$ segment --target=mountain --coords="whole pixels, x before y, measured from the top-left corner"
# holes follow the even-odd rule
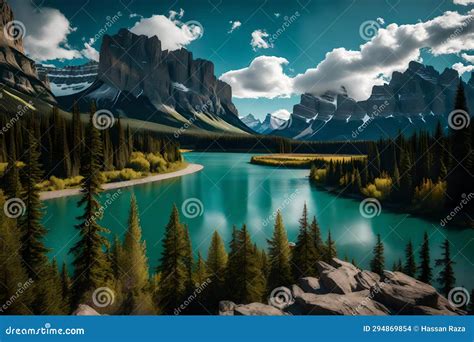
[[[67,66],[63,68],[58,68],[53,66],[41,65],[42,64],[37,65],[38,76],[43,79],[48,79],[52,93],[56,96],[64,96],[74,94],[83,91],[92,85],[97,78],[99,65],[96,61],[91,61],[83,65],[75,66]]]
[[[269,134],[278,129],[283,129],[288,120],[283,119],[272,114],[268,113],[265,118],[263,122],[262,122],[254,117],[253,114],[249,114],[246,116],[241,118],[242,122],[254,131],[261,134]]]
[[[55,103],[56,101],[48,86],[47,79],[41,80],[37,72],[35,62],[26,56],[23,45],[23,39],[24,29],[13,22],[14,18],[12,10],[5,0],[0,0],[0,82],[4,85],[3,90],[11,89],[40,99],[50,103]]]
[[[356,101],[348,96],[344,88],[337,92],[329,92],[320,96],[308,94],[303,94],[299,103],[294,106],[290,123],[286,128],[271,133],[276,135],[307,140],[354,140],[377,139],[389,136],[394,136],[400,130],[407,134],[423,129],[433,131],[439,119],[446,127],[448,114],[453,110],[455,97],[459,78],[457,71],[447,68],[441,73],[437,72],[432,66],[428,66],[412,61],[405,73],[394,72],[389,83],[379,86],[374,86],[370,97],[363,101]],[[466,85],[467,98],[469,107],[474,109],[474,75]]]
[[[240,119],[246,126],[250,128],[256,132],[259,132],[262,122],[258,119],[255,118],[253,114],[251,114],[251,113],[244,117],[241,117]]]
[[[162,50],[160,40],[155,36],[150,38],[143,35],[136,35],[125,29],[121,29],[115,36],[104,35],[102,43],[97,78],[90,87],[73,95],[63,96],[58,99],[65,109],[70,110],[76,100],[82,110],[88,110],[91,102],[95,101],[98,108],[110,110],[114,115],[148,121],[178,128],[190,124],[209,131],[241,133],[252,131],[239,120],[237,110],[232,101],[232,91],[230,86],[215,77],[213,63],[203,59],[194,59],[192,53],[183,48],[175,51]]]

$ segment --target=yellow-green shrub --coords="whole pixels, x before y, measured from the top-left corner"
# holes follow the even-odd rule
[[[366,187],[361,189],[361,191],[365,196],[375,198],[381,200],[385,199],[390,195],[392,186],[392,179],[385,174],[380,178],[376,178],[373,183],[368,184]]]
[[[424,179],[422,184],[416,187],[413,202],[415,208],[421,212],[427,213],[431,213],[438,212],[444,208],[445,195],[447,186],[445,181],[440,181],[435,183],[430,179]]]

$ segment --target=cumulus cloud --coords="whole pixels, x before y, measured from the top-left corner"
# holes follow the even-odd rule
[[[267,49],[273,47],[273,44],[269,43],[265,38],[269,37],[269,35],[266,31],[258,29],[258,30],[253,31],[251,35],[252,37],[251,43],[250,43],[254,51],[255,51],[260,48],[265,49]]]
[[[460,55],[462,56],[461,57],[465,60],[471,63],[474,63],[474,55],[469,55],[465,53],[464,53]]]
[[[277,97],[289,97],[292,92],[292,79],[284,73],[283,68],[289,62],[284,58],[269,56],[259,56],[253,60],[249,66],[245,68],[237,70],[232,70],[223,74],[219,79],[231,85],[234,96],[238,98],[257,98],[262,97],[271,99]]]
[[[231,33],[242,25],[240,21],[229,21],[229,22],[231,25],[231,27],[229,31],[227,32],[230,33]]]
[[[470,72],[474,71],[474,65],[465,65],[462,63],[456,63],[451,67],[458,72],[461,77],[465,72]]]
[[[32,6],[31,2],[27,0],[12,0],[11,4],[13,8],[16,20],[22,21],[26,28],[26,35],[23,40],[26,53],[35,60],[40,61],[44,61],[58,59],[64,59],[68,60],[81,57],[80,52],[68,46],[68,35],[75,30],[70,24],[69,20],[57,9],[47,7],[43,7],[39,10]]]
[[[270,114],[272,115],[272,116],[283,120],[287,120],[290,118],[291,114],[288,110],[284,109],[280,109]]]
[[[291,78],[282,72],[281,60],[274,56],[268,63],[274,67],[265,68],[266,75],[260,77],[256,76],[263,61],[260,56],[252,62],[250,66],[239,71],[228,72],[232,75],[232,83],[237,85],[239,97],[254,97],[258,96],[267,97],[287,96],[291,93],[295,94],[308,93],[320,95],[328,91],[339,91],[343,85],[350,96],[357,100],[363,100],[369,98],[373,85],[380,85],[390,78],[393,72],[406,70],[410,61],[416,60],[420,61],[421,49],[425,49],[433,55],[457,54],[474,49],[474,9],[465,14],[449,11],[429,21],[406,25],[391,24],[384,28],[380,28],[375,36],[369,41],[360,46],[360,50],[348,50],[344,48],[337,48],[327,53],[324,59],[316,67],[308,69],[303,73]],[[272,87],[271,82],[278,81],[279,87]],[[465,68],[458,67],[458,71],[469,70],[469,66]],[[276,89],[282,89],[281,93],[277,95]],[[251,80],[258,85],[253,86]]]
[[[472,4],[474,4],[474,0],[453,0],[454,4],[466,6]]]
[[[154,15],[149,18],[143,18],[139,21],[131,28],[131,32],[141,35],[145,35],[149,37],[156,36],[159,38],[162,44],[162,48],[168,50],[176,50],[187,46],[193,41],[203,36],[203,27],[194,21],[186,23],[183,23],[181,20],[184,15],[184,10],[181,9],[179,12],[174,11],[170,11],[168,17],[163,15]]]
[[[94,61],[99,61],[99,52],[91,45],[94,43],[93,39],[90,39],[90,41],[85,43],[84,44],[84,48],[85,49],[81,50],[82,55],[87,58]]]

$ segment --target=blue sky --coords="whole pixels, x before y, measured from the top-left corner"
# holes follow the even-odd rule
[[[296,1],[280,0],[268,1],[246,0],[234,1],[212,0],[199,0],[165,1],[161,0],[77,1],[44,0],[35,2],[42,8],[50,8],[58,10],[69,21],[70,29],[61,45],[66,49],[81,51],[85,45],[106,23],[107,19],[120,11],[123,15],[108,30],[107,34],[113,34],[123,27],[130,28],[139,20],[156,15],[169,16],[170,11],[182,12],[178,18],[181,23],[195,21],[204,27],[202,37],[186,44],[186,48],[193,52],[193,56],[213,60],[217,77],[231,70],[237,70],[248,67],[254,59],[260,56],[275,56],[284,59],[288,62],[280,64],[284,74],[290,78],[314,68],[325,59],[326,54],[334,49],[343,47],[347,50],[359,50],[361,44],[368,43],[360,33],[361,24],[367,21],[376,22],[379,28],[384,28],[391,23],[414,25],[441,16],[447,11],[455,11],[464,15],[474,7],[454,4],[452,0],[437,1],[419,0],[300,0]],[[274,94],[252,98],[233,98],[241,116],[251,113],[262,119],[266,114],[283,108],[291,112],[293,105],[299,101],[299,93],[283,94],[279,96]],[[443,53],[436,56],[425,49],[420,53],[424,63],[432,65],[440,71],[457,63],[469,64],[460,55],[462,51],[450,54]],[[285,25],[289,18],[293,18],[268,48],[251,48],[252,33],[257,30],[268,33],[270,37]],[[86,59],[76,56],[72,59],[54,60],[46,61],[58,65],[83,63]],[[241,25],[230,34],[231,21],[239,21]],[[23,5],[21,0],[12,0],[15,9]],[[91,45],[94,49],[100,50],[100,40]],[[26,29],[28,34],[28,21],[25,20]],[[468,72],[463,75],[468,78]]]

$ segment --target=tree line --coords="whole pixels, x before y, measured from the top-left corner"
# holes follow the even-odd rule
[[[70,116],[54,107],[50,114],[26,113],[5,132],[0,135],[0,163],[9,163],[4,173],[6,182],[16,177],[17,169],[16,161],[21,161],[28,152],[30,135],[34,137],[38,144],[39,161],[42,167],[43,176],[50,177],[67,178],[79,175],[83,166],[82,157],[89,147],[86,140],[87,121],[83,121],[86,115],[81,115],[76,106]],[[101,170],[106,171],[124,169],[133,151],[158,153],[164,156],[167,161],[172,162],[181,160],[179,145],[175,142],[146,129],[134,130],[128,125],[124,126],[120,118],[115,118],[112,127],[101,130],[99,139],[102,145],[102,155]],[[0,126],[5,127],[11,118],[3,114],[0,118]],[[96,113],[95,105],[91,104],[91,115]]]
[[[313,165],[310,175],[311,180],[330,189],[335,189],[340,192],[378,198],[383,201],[395,203],[418,213],[441,216],[460,206],[460,214],[455,218],[461,223],[470,225],[474,224],[467,214],[474,212],[474,201],[465,200],[474,193],[474,184],[471,179],[474,172],[473,152],[474,140],[474,125],[467,125],[460,129],[451,129],[447,135],[439,122],[433,135],[422,131],[407,138],[401,133],[394,139],[388,139],[367,143],[367,160],[355,159],[348,161],[332,161]],[[460,83],[456,99],[456,109],[468,113],[463,85]]]

